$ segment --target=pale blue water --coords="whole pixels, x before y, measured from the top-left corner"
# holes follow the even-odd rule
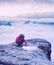
[[[54,59],[54,49],[53,51],[54,45],[54,22],[41,22],[33,21],[25,20],[27,21],[24,20],[14,21],[10,20],[12,21],[0,21],[0,44],[8,44],[14,42],[16,37],[20,34],[23,33],[24,34],[26,39],[35,38],[42,38],[48,40],[50,43],[51,41],[52,47],[52,62]]]

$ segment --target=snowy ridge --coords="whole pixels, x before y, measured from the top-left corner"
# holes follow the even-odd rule
[[[36,24],[49,25],[54,25],[54,22],[50,21],[49,22],[45,21],[38,21],[26,20],[16,20],[18,21],[10,20],[0,20],[0,26],[3,25],[8,26],[12,26],[14,23],[14,25],[19,23],[26,24]]]
[[[0,26],[3,25],[7,26],[5,25],[10,26],[11,26],[11,21],[4,20],[0,20]]]
[[[34,24],[38,24],[49,25],[54,25],[54,22],[50,21],[52,22],[42,21],[30,21],[28,20],[23,23],[25,24],[30,24],[30,23]]]

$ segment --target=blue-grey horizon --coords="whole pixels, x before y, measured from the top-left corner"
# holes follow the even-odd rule
[[[0,4],[2,2],[13,2],[17,3],[15,2],[22,3],[28,3],[26,2],[32,3],[30,2],[39,3],[44,3],[53,4],[54,2],[54,0],[0,0]]]

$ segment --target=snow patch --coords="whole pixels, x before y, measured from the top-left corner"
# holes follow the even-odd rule
[[[29,50],[30,51],[38,49],[37,48],[37,46],[23,46],[22,48],[25,50]]]

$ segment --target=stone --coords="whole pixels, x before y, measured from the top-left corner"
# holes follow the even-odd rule
[[[19,47],[17,47],[17,44],[14,42],[6,45],[0,45],[0,65],[53,65],[51,61],[49,61],[49,59],[46,57],[46,55],[42,49],[38,48],[39,44],[41,44],[42,43],[44,45],[46,43],[46,45],[49,45],[50,44],[51,45],[49,42],[43,39],[29,39],[29,40],[27,40],[27,42],[28,43],[27,46],[23,45],[24,46],[19,48]],[[25,47],[26,49],[22,48]],[[51,46],[49,47],[51,49]],[[46,48],[48,47],[46,46]],[[29,48],[28,50],[27,48]],[[28,46],[30,46],[28,47]],[[26,47],[27,47],[27,48]]]

